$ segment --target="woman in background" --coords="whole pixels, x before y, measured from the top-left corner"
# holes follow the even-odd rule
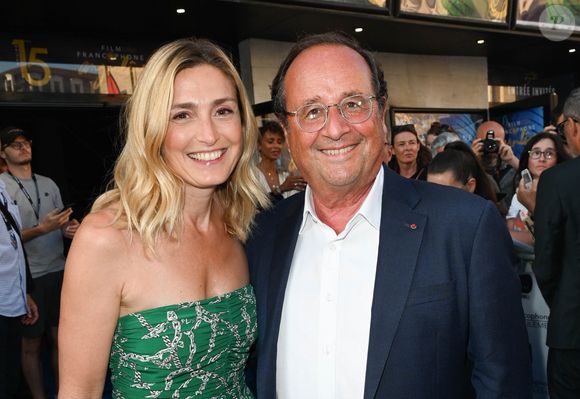
[[[521,174],[523,170],[527,169],[534,180],[538,179],[544,170],[548,169],[564,161],[570,159],[559,137],[553,133],[543,132],[535,135],[529,139],[524,148],[521,156],[518,169],[514,177],[514,187],[518,187],[521,178]],[[533,247],[534,243],[534,239],[532,234],[526,226],[526,222],[528,215],[528,210],[517,200],[517,190],[512,199],[506,218],[508,228],[513,239],[525,244]]]
[[[101,398],[108,364],[111,370],[114,397],[186,397],[207,398],[222,397],[251,398],[243,372],[250,348],[256,337],[255,297],[249,282],[247,264],[242,245],[247,236],[258,205],[267,206],[267,200],[259,186],[253,161],[257,132],[250,104],[235,68],[224,52],[208,41],[183,39],[167,44],[155,52],[144,69],[126,112],[126,143],[115,165],[113,188],[97,199],[90,214],[84,220],[72,245],[65,270],[59,338],[61,379],[59,398]]]
[[[456,187],[478,195],[497,204],[496,196],[493,187],[482,166],[470,147],[465,142],[457,141],[446,145],[445,150],[436,155],[429,165],[427,181],[434,183]]]
[[[427,176],[427,167],[431,159],[431,155],[430,150],[425,147],[420,141],[413,124],[406,125],[394,126],[391,133],[392,141],[393,156],[388,165],[393,170],[402,176],[413,179],[426,180]]]
[[[305,189],[306,183],[300,175],[295,175],[278,169],[276,162],[280,157],[285,143],[285,139],[284,132],[280,124],[274,121],[264,121],[259,130],[260,134],[258,145],[260,160],[258,164],[258,168],[261,172],[258,176],[260,183],[263,188],[265,193],[269,194],[272,201],[276,201],[287,197]]]

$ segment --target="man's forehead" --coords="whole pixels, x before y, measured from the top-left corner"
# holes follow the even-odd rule
[[[355,94],[366,93],[373,88],[370,68],[364,59],[359,53],[347,46],[334,44],[322,44],[308,48],[295,58],[288,70],[285,79],[286,90],[288,99],[307,101],[326,101],[330,92],[335,99]]]
[[[503,127],[499,124],[497,123],[483,123],[477,130],[477,137],[484,138],[485,138],[487,133],[489,130],[493,130],[496,138],[505,138],[505,131]]]

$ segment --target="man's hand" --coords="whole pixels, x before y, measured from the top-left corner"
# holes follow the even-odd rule
[[[28,311],[26,315],[22,316],[21,321],[22,324],[27,325],[32,325],[37,322],[37,321],[39,317],[38,308],[35,302],[29,294],[27,294],[27,299]]]
[[[74,236],[80,225],[80,224],[77,219],[72,219],[65,225],[63,229],[63,233],[66,238],[73,239]]]
[[[550,124],[544,127],[543,132],[551,133],[552,134],[558,134],[556,126]]]
[[[524,181],[525,180],[521,179],[517,191],[517,198],[520,203],[527,208],[529,213],[533,214],[535,210],[536,200],[537,187],[539,179],[533,179],[531,188],[529,191],[525,189],[524,185]]]
[[[304,191],[306,187],[306,182],[301,176],[297,176],[289,175],[286,179],[280,186],[280,190],[281,192],[285,192],[295,190],[300,191]]]
[[[500,145],[499,154],[500,158],[504,161],[508,163],[512,168],[517,170],[519,167],[519,159],[517,158],[513,152],[512,147],[505,143],[499,140],[497,140],[499,145]]]
[[[45,234],[54,230],[61,228],[69,222],[69,218],[73,211],[70,207],[61,212],[59,209],[55,209],[47,214],[44,219],[40,222],[38,226],[43,234]]]
[[[471,147],[477,158],[481,160],[483,153],[483,139],[479,138],[477,138],[472,142]]]

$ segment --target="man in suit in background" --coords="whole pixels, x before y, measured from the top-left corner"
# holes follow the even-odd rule
[[[580,398],[580,162],[580,88],[573,90],[564,104],[563,113],[564,119],[558,126],[558,130],[564,132],[570,153],[576,158],[546,170],[541,176],[538,185],[534,214],[536,239],[535,246],[536,257],[533,268],[540,289],[550,309],[547,336],[547,343],[549,350],[547,371],[550,399]]]
[[[504,224],[493,204],[459,190],[403,178],[381,165],[386,135],[387,89],[383,74],[372,54],[347,35],[332,33],[306,37],[295,44],[281,66],[272,84],[273,107],[283,126],[292,156],[308,183],[306,191],[280,202],[276,207],[259,215],[255,231],[246,248],[258,306],[257,391],[258,398],[443,398],[447,399],[484,398],[531,398],[531,370],[526,333],[520,299],[520,284],[512,268],[512,244]]]

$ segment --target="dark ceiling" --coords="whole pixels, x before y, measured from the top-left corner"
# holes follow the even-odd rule
[[[577,72],[580,65],[580,37],[576,36],[563,42],[553,42],[536,33],[511,31],[488,26],[468,26],[433,20],[415,20],[387,15],[386,10],[372,9],[351,9],[335,4],[313,6],[295,1],[195,0],[124,1],[100,0],[96,2],[81,1],[64,6],[68,3],[45,2],[31,3],[13,0],[2,4],[2,32],[71,35],[76,37],[109,38],[138,42],[146,41],[154,46],[175,38],[189,36],[208,37],[229,48],[235,55],[239,41],[249,38],[294,41],[300,34],[336,30],[352,32],[355,27],[364,27],[364,32],[355,35],[374,51],[438,55],[487,56],[490,68],[502,68],[519,73],[535,73],[544,78]],[[187,12],[179,16],[174,10],[182,6]],[[578,52],[574,54],[567,52],[570,47],[578,47]],[[477,39],[486,39],[485,45],[476,45]]]

